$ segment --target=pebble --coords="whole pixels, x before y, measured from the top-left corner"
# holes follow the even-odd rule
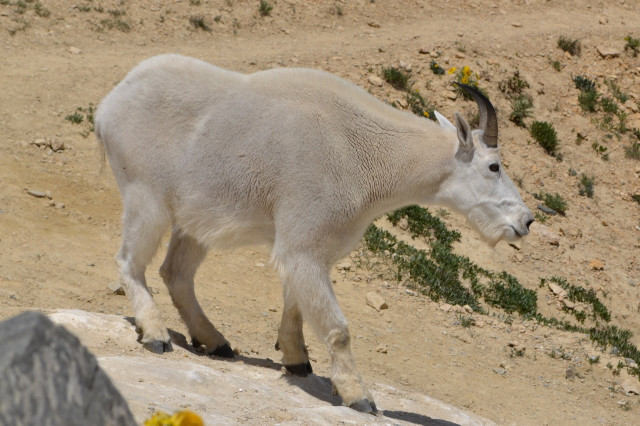
[[[593,270],[600,271],[598,270],[603,270],[605,265],[603,261],[598,259],[594,259],[589,262],[589,267]]]
[[[620,50],[615,48],[602,46],[598,46],[596,49],[602,58],[614,58],[620,56],[621,52]]]
[[[494,368],[493,371],[498,374],[500,375],[504,375],[508,372],[505,369],[501,368]]]
[[[370,75],[368,78],[369,83],[374,86],[379,87],[383,86],[383,82],[381,78],[377,76],[373,75]]]
[[[46,196],[46,194],[44,192],[32,190],[30,190],[26,193],[34,197],[39,198],[45,198]]]
[[[79,48],[71,46],[69,49],[69,52],[73,54],[80,54],[82,52]]]
[[[429,54],[431,51],[431,49],[424,47],[423,47],[419,49],[419,53],[422,54]]]
[[[376,349],[376,351],[383,354],[387,354],[388,352],[387,345],[383,344],[380,344]]]
[[[631,394],[640,395],[640,387],[637,379],[633,378],[626,378],[621,385],[623,391],[625,395],[630,396]]]
[[[118,295],[125,295],[125,293],[124,289],[119,281],[119,279],[108,284],[108,288],[115,294]]]
[[[575,373],[573,369],[570,368],[566,370],[565,375],[567,379],[572,380],[575,378]]]
[[[441,305],[440,304],[440,309],[445,312],[448,312],[452,309],[452,305],[448,304],[449,303],[445,303]]]
[[[371,292],[367,293],[366,298],[366,303],[370,306],[379,311],[384,309],[388,309],[388,305],[382,296],[376,292]]]
[[[545,213],[553,216],[558,214],[558,212],[544,205],[538,203],[537,208]]]
[[[350,262],[346,262],[346,261],[338,264],[336,268],[339,270],[343,270],[347,271],[351,270],[352,266]]]

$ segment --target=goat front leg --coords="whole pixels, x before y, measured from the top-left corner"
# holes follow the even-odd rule
[[[308,321],[318,336],[327,346],[331,360],[331,379],[334,387],[345,405],[362,412],[377,412],[376,406],[372,397],[365,387],[356,366],[350,347],[350,339],[347,322],[337,302],[333,290],[327,267],[316,261],[295,256],[297,260],[292,265],[282,265],[284,293],[295,301],[305,321]]]
[[[274,349],[283,351],[282,363],[290,373],[303,377],[313,372],[309,359],[304,339],[302,326],[303,322],[302,316],[291,295],[284,291],[284,308],[277,342]]]

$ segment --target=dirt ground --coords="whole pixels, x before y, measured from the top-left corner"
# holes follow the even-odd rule
[[[630,99],[619,107],[627,114],[627,126],[640,128],[640,59],[624,49],[626,35],[640,36],[640,8],[636,1],[543,1],[411,1],[371,0],[323,2],[296,0],[274,0],[270,16],[260,16],[257,1],[232,0],[124,1],[5,1],[0,1],[0,319],[28,309],[76,309],[122,315],[133,315],[126,297],[113,295],[106,286],[118,278],[113,257],[119,248],[121,207],[118,191],[108,166],[101,174],[99,153],[87,119],[77,125],[64,118],[74,113],[86,115],[136,63],[155,54],[173,52],[193,56],[231,70],[249,72],[276,67],[312,67],[332,72],[363,87],[385,102],[399,101],[404,95],[389,85],[375,86],[368,79],[389,65],[411,67],[414,86],[447,117],[459,110],[469,117],[476,112],[472,103],[450,98],[451,75],[435,76],[428,67],[432,58],[445,68],[471,66],[498,109],[504,163],[532,211],[539,203],[534,192],[560,193],[568,202],[567,216],[551,216],[516,248],[501,242],[494,250],[484,245],[459,216],[449,215],[445,221],[464,235],[455,249],[487,269],[509,272],[537,293],[540,312],[562,318],[557,299],[546,287],[538,288],[541,277],[562,276],[577,285],[594,289],[612,313],[612,323],[635,332],[632,342],[640,347],[640,206],[630,196],[640,193],[640,162],[624,157],[629,135],[607,139],[595,116],[581,112],[572,76],[587,74],[606,92],[605,80],[613,80]],[[355,251],[346,268],[334,269],[335,290],[350,324],[354,354],[365,381],[377,381],[437,398],[502,424],[638,424],[639,396],[625,391],[636,378],[614,374],[608,366],[626,360],[596,347],[585,334],[562,332],[514,317],[512,324],[493,316],[476,316],[476,326],[462,327],[459,311],[406,291],[403,285],[369,270]],[[235,348],[253,356],[279,360],[274,348],[281,311],[281,288],[265,247],[211,253],[197,276],[199,298],[206,312]],[[508,121],[511,105],[498,86],[517,69],[529,84],[534,106],[532,119],[552,122],[558,133],[562,162],[546,154],[525,130]],[[146,276],[169,328],[186,333],[157,272],[162,256],[157,256]],[[307,329],[314,371],[323,377],[329,374],[328,353]],[[581,40],[582,55],[567,55],[556,46],[559,35]],[[593,199],[578,194],[580,172],[596,177]],[[390,308],[379,312],[366,305],[366,293],[377,290],[386,300]],[[607,148],[608,162],[593,150],[594,142]],[[524,356],[514,356],[509,342],[525,347]],[[210,30],[198,29],[190,20],[201,18]],[[603,56],[597,49],[612,48],[618,54]],[[108,356],[112,348],[105,342],[99,353]],[[553,70],[551,61],[560,61],[561,71]],[[600,355],[599,363],[590,364],[588,357]],[[217,362],[203,357],[201,363]]]

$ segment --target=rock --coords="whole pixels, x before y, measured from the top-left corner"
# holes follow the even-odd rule
[[[539,236],[540,240],[548,244],[558,246],[560,241],[560,236],[552,231],[550,228],[544,225],[534,222],[530,228],[531,232]]]
[[[604,265],[605,266],[603,261],[598,259],[594,259],[589,262],[589,267],[593,270],[599,271],[604,269]]]
[[[26,193],[34,197],[39,198],[45,198],[46,196],[46,194],[44,192],[32,190],[30,190]]]
[[[571,300],[564,298],[566,299],[562,299],[562,302],[567,309],[573,310],[575,307],[576,306],[574,302],[570,301]]]
[[[408,72],[411,72],[412,70],[412,65],[401,60],[400,62],[399,60],[399,68],[400,68]]]
[[[65,148],[64,142],[55,137],[53,137],[49,139],[49,145],[51,149],[55,152],[58,152],[64,150]]]
[[[570,368],[566,370],[565,375],[567,379],[572,380],[575,378],[575,371],[571,368]]]
[[[376,349],[376,350],[378,353],[387,354],[388,352],[387,345],[384,344],[380,344]]]
[[[379,87],[383,86],[383,82],[381,78],[375,75],[370,75],[368,78],[369,83],[374,86]]]
[[[501,368],[494,368],[493,371],[498,374],[500,375],[504,375],[508,372],[505,369]]]
[[[125,295],[125,291],[119,280],[115,280],[108,284],[108,287],[114,294],[119,295]]]
[[[458,94],[454,91],[448,90],[446,90],[441,93],[441,96],[445,98],[450,100],[454,100],[457,99]]]
[[[345,261],[346,262],[340,262],[342,263],[338,264],[336,268],[339,270],[343,270],[347,271],[351,270],[352,266],[353,265],[349,262]]]
[[[473,313],[473,309],[468,305],[464,305],[463,308],[466,313]]]
[[[565,290],[563,288],[556,284],[552,282],[548,282],[548,286],[551,291],[561,300],[565,299],[567,294]]]
[[[374,21],[371,21],[367,23],[370,27],[375,28],[380,28],[380,24]]]
[[[449,312],[452,308],[452,305],[451,305],[447,303],[442,303],[444,304],[440,305],[440,309],[445,312]]]
[[[640,395],[640,384],[637,379],[632,377],[629,377],[625,379],[621,385],[623,391],[625,395],[630,396],[631,394]]]
[[[406,99],[402,98],[396,101],[397,104],[404,109],[408,108],[408,103]]]
[[[386,302],[382,296],[376,292],[368,292],[366,296],[366,301],[367,305],[368,305],[379,311],[383,309],[388,309],[388,306]]]
[[[135,420],[125,400],[99,365],[95,357],[83,346],[77,338],[63,327],[55,325],[43,313],[27,312],[0,323],[0,341],[12,343],[0,345],[0,424],[76,425],[136,425]]]
[[[522,23],[518,22],[513,22],[511,25],[514,27],[519,28],[523,26]]]
[[[608,23],[608,18],[607,18],[603,16],[602,15],[599,19],[599,23],[602,25],[604,25]]]
[[[598,46],[596,49],[602,58],[612,58],[620,56],[621,52],[620,50],[615,48],[602,46]]]
[[[419,49],[419,53],[422,54],[430,54],[431,50],[431,49],[424,47],[423,47]]]
[[[82,51],[78,48],[73,46],[69,48],[69,52],[73,54],[80,54]]]
[[[537,208],[545,213],[553,216],[558,214],[558,212],[544,205],[538,203]]]

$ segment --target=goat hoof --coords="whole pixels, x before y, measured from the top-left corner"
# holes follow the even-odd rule
[[[308,363],[303,363],[291,365],[285,365],[285,367],[289,373],[301,377],[306,377],[313,372],[312,369],[310,362],[306,362]]]
[[[209,354],[212,355],[225,358],[232,358],[236,357],[233,351],[228,342],[218,347]]]
[[[171,342],[166,342],[158,340],[153,340],[155,341],[151,341],[143,343],[143,347],[148,350],[154,353],[158,354],[162,354],[165,352],[171,352],[172,350]]]
[[[366,397],[360,400],[353,403],[349,405],[349,408],[353,409],[360,412],[376,415],[378,412],[377,408],[374,402],[370,402]]]

